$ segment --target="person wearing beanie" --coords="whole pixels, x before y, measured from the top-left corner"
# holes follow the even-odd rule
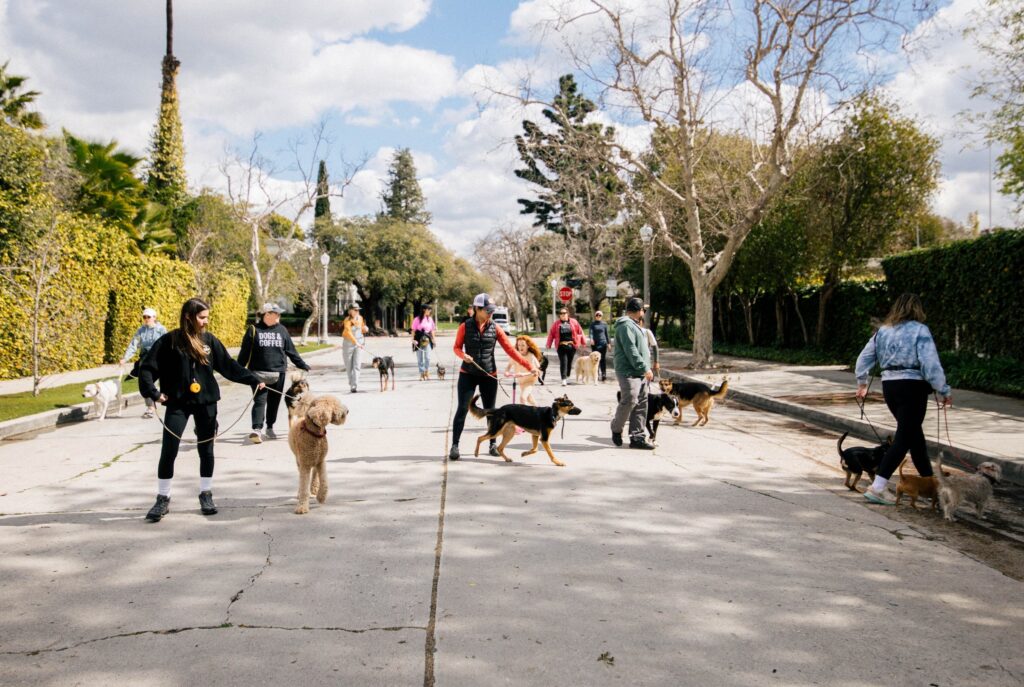
[[[139,355],[128,376],[138,378],[140,365],[154,343],[161,337],[167,333],[166,327],[157,321],[157,313],[155,309],[147,307],[142,312],[142,325],[137,329],[120,361],[121,366],[125,365],[138,351]],[[153,417],[155,410],[154,400],[145,397],[146,410],[143,415],[144,419]]]
[[[642,325],[644,306],[640,298],[630,298],[626,305],[626,314],[616,321],[614,363],[616,377],[619,384],[619,401],[611,424],[612,440],[617,447],[623,444],[622,434],[627,417],[629,421],[630,448],[651,450],[655,447],[647,439],[645,433],[648,400],[648,384],[653,377],[648,341]]]
[[[243,338],[237,361],[253,372],[268,387],[255,393],[251,412],[252,428],[249,438],[253,444],[262,444],[264,419],[266,423],[265,439],[278,439],[274,428],[283,394],[289,358],[297,368],[307,371],[311,368],[299,355],[287,330],[280,322],[281,309],[277,304],[269,302],[263,305],[258,322],[248,328]]]

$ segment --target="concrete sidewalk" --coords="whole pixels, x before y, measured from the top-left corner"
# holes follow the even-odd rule
[[[761,409],[780,413],[841,432],[848,431],[854,436],[867,441],[877,441],[875,431],[884,436],[895,430],[895,423],[883,400],[880,380],[874,380],[865,406],[863,420],[855,396],[856,384],[852,373],[842,366],[801,366],[716,355],[719,371],[708,372],[686,369],[692,358],[688,351],[661,349],[662,374],[679,375],[717,385],[726,377],[729,381],[729,398]],[[943,419],[933,403],[929,406],[923,427],[931,449],[948,448],[951,439],[954,450],[954,460],[972,466],[988,460],[998,462],[1004,469],[1004,478],[1017,484],[1024,484],[1024,456],[1019,448],[1024,445],[1024,401],[954,388],[953,393],[954,404]]]

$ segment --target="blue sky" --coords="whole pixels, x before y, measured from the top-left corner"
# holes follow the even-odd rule
[[[558,74],[573,70],[558,49],[559,36],[535,30],[547,0],[375,0],[260,2],[249,0],[175,0],[176,52],[183,64],[179,82],[190,182],[194,188],[226,186],[219,167],[228,150],[247,150],[255,132],[262,132],[261,151],[278,162],[281,193],[297,178],[282,150],[323,119],[333,140],[329,166],[337,174],[340,151],[348,159],[369,158],[343,201],[331,202],[335,213],[360,214],[374,212],[387,164],[395,147],[412,148],[434,222],[433,229],[449,247],[468,255],[474,242],[497,225],[526,224],[514,200],[529,191],[511,172],[517,165],[511,142],[525,113],[518,105],[494,96],[483,84],[509,88],[528,69],[544,85],[553,86]],[[158,107],[160,59],[163,51],[163,2],[159,0],[0,0],[0,59],[42,93],[39,104],[53,131],[64,127],[81,136],[118,141],[137,152],[144,152]],[[982,226],[988,225],[988,156],[986,150],[965,150],[957,113],[979,105],[968,98],[970,80],[985,60],[960,34],[984,0],[947,0],[935,18],[917,29],[925,49],[907,56],[897,52],[879,55],[891,95],[942,141],[943,184],[934,199],[935,210],[962,223],[970,212],[980,212]],[[1010,223],[1011,202],[995,195],[994,223]],[[652,6],[652,0],[616,0]]]

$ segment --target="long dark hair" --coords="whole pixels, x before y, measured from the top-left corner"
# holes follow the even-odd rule
[[[197,322],[197,315],[211,307],[199,298],[191,298],[183,304],[179,319],[179,327],[174,333],[173,341],[174,347],[184,352],[195,361],[206,366],[208,360],[205,345],[201,336],[202,331]]]

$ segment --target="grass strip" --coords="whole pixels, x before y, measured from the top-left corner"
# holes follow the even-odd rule
[[[31,391],[0,395],[0,421],[8,420],[35,414],[55,409],[66,408],[89,401],[81,395],[86,382],[81,382],[51,388],[43,389],[38,396],[33,396]],[[122,392],[126,395],[138,391],[138,381],[134,379],[126,379],[123,384]]]

